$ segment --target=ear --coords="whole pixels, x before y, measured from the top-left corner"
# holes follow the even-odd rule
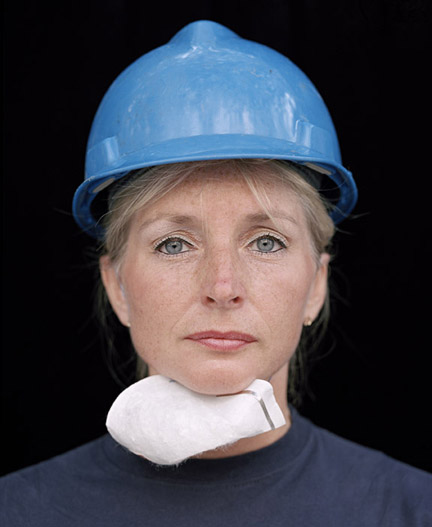
[[[130,328],[129,319],[129,310],[124,291],[118,274],[109,256],[105,255],[99,259],[99,264],[101,276],[108,298],[113,309],[121,323]]]
[[[316,319],[325,301],[328,287],[328,268],[330,259],[330,255],[327,253],[321,253],[319,266],[316,272],[311,288],[305,311],[306,318],[312,321]]]

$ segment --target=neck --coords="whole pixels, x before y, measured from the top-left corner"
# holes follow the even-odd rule
[[[286,434],[291,425],[291,417],[287,401],[288,365],[286,365],[273,375],[269,381],[272,384],[276,400],[282,411],[286,421],[285,425],[276,429],[258,435],[253,437],[241,439],[229,445],[213,450],[207,451],[195,457],[199,459],[213,459],[224,458],[243,454],[261,449],[270,445],[278,440]]]

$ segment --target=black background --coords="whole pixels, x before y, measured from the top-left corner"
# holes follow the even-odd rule
[[[167,42],[183,25],[198,19],[211,19],[227,26],[241,36],[267,45],[290,57],[314,82],[329,107],[338,131],[345,166],[354,173],[360,196],[355,218],[344,223],[338,237],[334,277],[340,298],[334,305],[333,321],[323,350],[332,349],[312,370],[311,386],[316,397],[308,397],[301,410],[315,422],[343,436],[385,452],[408,463],[432,471],[430,400],[431,253],[430,242],[430,134],[430,56],[427,51],[432,20],[428,1],[227,0],[166,3],[111,0],[80,2],[7,1],[5,5],[4,30],[3,253],[3,390],[3,473],[55,455],[103,434],[106,412],[121,387],[114,382],[105,364],[92,313],[93,272],[85,255],[92,241],[79,231],[70,214],[72,194],[82,180],[87,137],[96,108],[108,86],[127,65],[144,53]]]

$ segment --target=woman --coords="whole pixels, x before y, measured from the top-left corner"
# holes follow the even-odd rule
[[[246,390],[255,379],[270,379],[287,422],[290,418],[287,404],[288,362],[296,350],[303,324],[310,325],[316,318],[325,300],[329,255],[324,251],[333,230],[333,224],[316,191],[292,169],[274,161],[241,161],[227,160],[168,165],[145,171],[116,194],[107,217],[107,254],[101,258],[102,278],[112,306],[122,324],[130,328],[131,337],[138,355],[148,366],[150,375],[160,373],[201,394],[228,395]],[[250,443],[279,437],[288,429],[286,425],[267,436],[253,438]],[[149,189],[156,184],[162,187],[149,203]],[[236,443],[232,447],[235,453],[240,446]]]
[[[74,197],[74,216],[85,231],[102,239],[101,276],[110,303],[121,324],[129,328],[132,343],[149,376],[132,385],[112,404],[107,423],[111,435],[59,457],[3,479],[6,525],[320,525],[427,525],[432,522],[430,475],[337,437],[302,418],[287,402],[288,381],[292,386],[303,360],[299,343],[319,324],[325,324],[329,248],[335,225],[351,212],[357,197],[351,174],[341,165],[336,135],[328,112],[312,84],[291,62],[265,47],[242,40],[221,25],[199,21],[184,28],[168,44],[140,58],[115,81],[99,107],[88,143],[86,178]]]

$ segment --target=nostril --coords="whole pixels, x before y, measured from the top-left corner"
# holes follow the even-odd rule
[[[213,305],[217,304],[229,306],[230,305],[236,305],[241,304],[242,300],[241,296],[237,296],[232,298],[224,299],[220,299],[214,298],[211,296],[206,296],[206,302],[209,304]]]

